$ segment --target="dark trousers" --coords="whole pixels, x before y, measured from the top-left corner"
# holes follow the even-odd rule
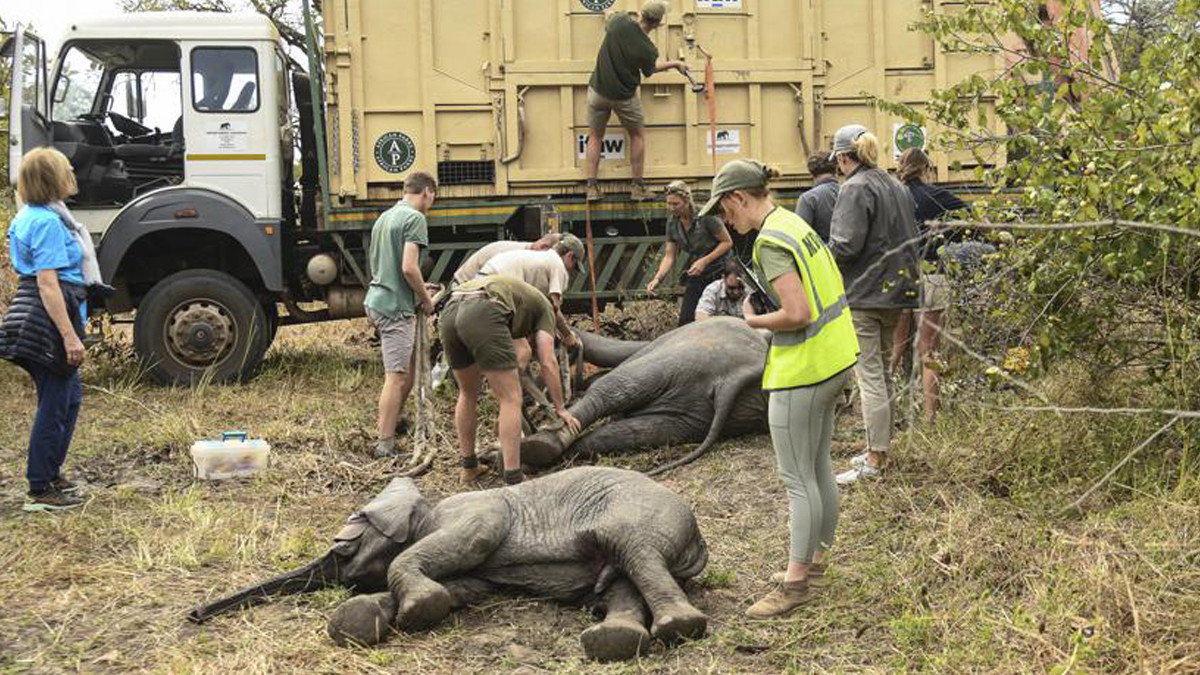
[[[40,492],[48,489],[52,481],[58,478],[73,436],[82,400],[82,385],[77,370],[68,375],[62,375],[38,365],[28,364],[27,368],[36,386],[38,407],[31,432],[28,454],[27,475],[31,492]]]
[[[681,303],[679,321],[678,326],[683,326],[694,322],[696,309],[705,289],[714,280],[710,278],[688,276],[686,280],[685,288]]]

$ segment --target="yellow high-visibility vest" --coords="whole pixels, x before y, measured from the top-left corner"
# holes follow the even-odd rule
[[[774,332],[763,377],[763,389],[767,391],[785,390],[818,384],[853,366],[858,360],[859,347],[841,274],[831,253],[812,229],[801,217],[786,209],[776,208],[763,224],[755,243],[753,259],[756,267],[761,271],[760,252],[764,245],[770,244],[790,251],[796,263],[811,312],[811,323],[801,331]]]

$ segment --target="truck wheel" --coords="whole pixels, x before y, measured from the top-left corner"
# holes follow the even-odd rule
[[[269,318],[257,298],[244,284],[228,274],[214,270],[199,269],[176,273],[157,283],[138,305],[134,328],[134,346],[153,379],[160,384],[194,385],[211,370],[210,382],[220,384],[245,380],[254,373],[271,342]]]

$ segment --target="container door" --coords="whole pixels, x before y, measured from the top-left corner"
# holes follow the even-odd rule
[[[6,104],[0,104],[7,119],[9,184],[15,186],[20,162],[25,152],[50,143],[49,124],[47,120],[46,51],[45,44],[34,34],[25,30],[21,24],[17,24],[15,31],[7,36],[0,50],[0,78],[8,81],[0,83],[0,89],[8,88],[11,98]]]

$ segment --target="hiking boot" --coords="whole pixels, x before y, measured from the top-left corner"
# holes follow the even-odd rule
[[[850,463],[852,467],[856,468],[868,465],[869,452],[863,452],[851,458]]]
[[[40,493],[29,493],[27,503],[22,507],[25,512],[59,511],[69,509],[83,505],[85,500],[52,487]]]
[[[646,201],[653,198],[651,193],[647,189],[644,183],[640,182],[635,182],[633,185],[630,197],[631,200],[637,202]]]
[[[397,437],[408,435],[413,425],[408,416],[402,416],[398,418],[395,432]]]
[[[589,183],[587,186],[586,200],[589,202],[599,201],[603,199],[603,195],[597,183]]]
[[[848,485],[853,484],[861,480],[877,479],[881,476],[881,472],[878,468],[865,464],[853,468],[836,476],[836,481],[838,485]]]
[[[463,484],[471,484],[477,482],[489,472],[488,466],[477,466],[472,468],[460,468],[460,479]]]
[[[52,481],[51,482],[51,487],[65,493],[73,493],[79,491],[79,486],[75,483],[61,476],[60,476]]]
[[[783,617],[799,607],[811,601],[813,595],[806,580],[796,582],[784,582],[762,599],[757,602],[746,611],[746,616],[751,619],[763,620]]]
[[[806,580],[809,587],[813,589],[820,589],[825,587],[829,584],[826,574],[826,564],[813,564],[809,565],[808,575]],[[785,584],[786,572],[776,572],[770,576],[770,581],[775,584]]]

